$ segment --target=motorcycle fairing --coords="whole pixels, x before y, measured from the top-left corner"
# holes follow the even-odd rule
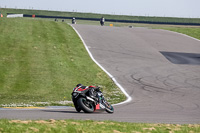
[[[99,103],[97,104],[95,109],[97,110],[101,109],[105,109],[105,106],[103,104]]]
[[[73,92],[84,91],[90,88],[87,86],[79,86],[81,87],[76,87],[73,91]]]
[[[97,112],[101,112],[105,111],[105,106],[101,106],[103,105],[100,103],[95,106],[95,110],[93,111]]]
[[[100,109],[100,105],[98,104],[97,104],[95,109],[97,110]]]

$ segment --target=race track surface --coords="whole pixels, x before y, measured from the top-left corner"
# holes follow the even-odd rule
[[[107,27],[83,25],[73,25],[83,38],[93,56],[109,73],[113,75],[118,82],[132,98],[132,101],[122,105],[115,106],[115,114],[99,113],[88,114],[82,113],[76,113],[75,108],[55,109],[32,109],[34,110],[25,109],[21,110],[5,109],[0,109],[0,118],[21,119],[81,119],[104,120],[111,120],[131,122],[170,123],[200,123],[200,64],[199,66],[200,41],[191,38],[183,35],[172,32],[161,30],[142,28],[127,28]],[[193,59],[192,63],[188,62],[189,58],[181,63],[177,63],[179,57],[173,54],[175,53],[180,53],[187,56],[188,54],[197,55]],[[165,55],[162,53],[173,53],[169,55]],[[169,61],[169,56],[174,62]]]

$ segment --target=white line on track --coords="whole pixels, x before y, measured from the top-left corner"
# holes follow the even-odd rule
[[[130,102],[132,99],[129,95],[125,90],[117,81],[108,71],[95,60],[93,56],[89,50],[89,49],[85,42],[77,30],[71,25],[70,25],[78,35],[83,43],[89,55],[94,62],[108,75],[113,81],[120,89],[125,95],[127,98],[126,100],[120,103],[114,104],[114,106],[124,104]]]

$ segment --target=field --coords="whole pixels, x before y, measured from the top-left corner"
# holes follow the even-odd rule
[[[5,18],[1,19],[0,28],[1,33],[0,36],[0,47],[1,51],[0,54],[0,106],[35,106],[60,105],[66,105],[71,99],[71,93],[76,84],[81,83],[85,85],[96,85],[102,87],[106,96],[111,103],[116,103],[125,100],[125,97],[108,76],[91,60],[82,43],[71,26],[65,23],[36,19],[28,19],[14,18],[9,19]]]
[[[200,131],[200,125],[196,124],[183,125],[175,124],[159,124],[129,123],[124,122],[104,121],[96,121],[88,120],[84,121],[80,120],[57,120],[50,119],[52,120],[34,120],[36,121],[29,120],[25,121],[17,120],[0,120],[0,132],[6,132],[13,133],[26,132],[33,133],[37,132],[42,133],[46,132],[51,133],[59,132],[59,133],[63,132],[68,133],[96,133],[94,132],[103,133],[134,133],[151,133],[149,132],[156,133],[199,133]]]

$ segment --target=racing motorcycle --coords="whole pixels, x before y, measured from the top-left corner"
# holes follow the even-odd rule
[[[91,86],[80,86],[76,85],[78,86],[74,88],[72,94],[72,100],[74,104],[76,111],[79,112],[82,110],[86,113],[91,113],[99,111],[99,112],[104,111],[105,111],[109,113],[114,113],[114,109],[113,106],[108,103],[105,99],[99,87]]]
[[[103,16],[100,20],[101,27],[102,26],[104,26],[105,18]]]

